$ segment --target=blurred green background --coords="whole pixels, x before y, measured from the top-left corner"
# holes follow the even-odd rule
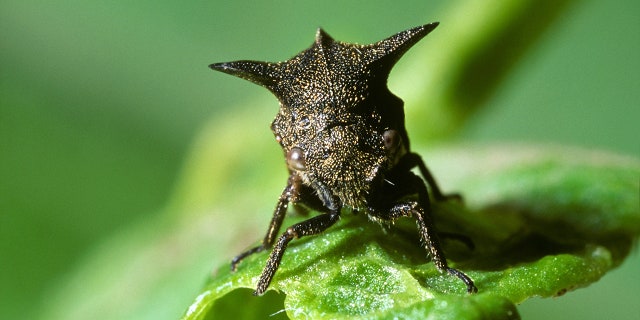
[[[458,1],[317,1],[226,2],[206,1],[0,1],[0,302],[0,319],[35,317],[40,306],[95,247],[130,224],[153,220],[167,204],[192,141],[209,119],[231,117],[239,111],[233,108],[265,95],[262,88],[209,71],[208,63],[239,59],[282,60],[309,46],[318,25],[340,40],[369,43],[410,27],[432,21],[442,22],[436,33],[462,21],[443,21],[440,14]],[[578,146],[605,150],[640,157],[639,121],[640,117],[640,2],[630,0],[606,2],[591,0],[572,3],[508,74],[499,88],[486,102],[486,108],[471,119],[456,138],[466,142],[520,141]],[[635,252],[623,266],[586,290],[579,290],[559,299],[526,302],[520,310],[524,318],[599,318],[617,310],[620,317],[640,318],[640,308],[633,297],[640,296],[640,259]],[[270,97],[258,109],[276,113],[276,100]],[[268,137],[269,119],[265,119],[261,132]]]

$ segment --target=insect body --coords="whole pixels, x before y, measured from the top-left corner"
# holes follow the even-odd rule
[[[430,199],[424,180],[410,171],[416,166],[430,187],[433,198],[439,202],[449,197],[441,192],[420,156],[411,152],[404,121],[403,102],[389,91],[386,84],[388,75],[393,66],[406,51],[436,27],[436,22],[401,32],[377,43],[366,45],[350,44],[336,41],[319,28],[312,46],[287,61],[276,63],[253,61],[240,61],[211,64],[210,68],[246,79],[269,89],[280,100],[280,109],[271,126],[276,139],[283,149],[289,173],[287,184],[280,197],[267,232],[261,244],[235,257],[231,263],[232,271],[247,256],[271,248],[271,252],[256,288],[255,295],[264,293],[278,268],[287,246],[292,239],[321,233],[337,222],[343,207],[366,213],[373,221],[391,221],[404,216],[413,216],[416,220],[423,243],[437,268],[461,279],[470,293],[478,291],[472,280],[460,271],[449,267],[438,242],[430,215]],[[290,227],[278,237],[289,203],[304,205],[323,213]]]

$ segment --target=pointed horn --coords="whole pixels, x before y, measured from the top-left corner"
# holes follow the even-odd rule
[[[374,44],[373,43],[370,48],[380,52],[378,56],[374,58],[372,62],[377,60],[384,59],[384,65],[390,67],[401,58],[404,53],[420,40],[436,28],[440,24],[437,22],[432,23],[420,26],[400,32],[388,38]]]
[[[332,37],[321,28],[318,28],[316,33],[315,40],[316,45],[320,47],[327,47],[327,46],[335,41]]]
[[[225,73],[248,80],[262,86],[269,88],[273,87],[276,83],[278,79],[275,67],[276,64],[264,62],[243,60],[244,61],[237,61],[221,63],[216,63],[209,65],[211,69]]]

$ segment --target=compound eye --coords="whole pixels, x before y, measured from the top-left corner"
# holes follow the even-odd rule
[[[301,148],[297,147],[294,147],[288,151],[286,156],[286,160],[289,167],[290,168],[296,170],[302,171],[306,170],[306,166],[304,152]]]
[[[391,129],[390,130],[386,130],[383,134],[384,147],[388,150],[392,152],[393,152],[399,147],[401,140],[401,138],[397,130]]]

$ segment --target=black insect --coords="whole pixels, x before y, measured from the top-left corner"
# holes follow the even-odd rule
[[[269,89],[280,100],[280,109],[271,126],[276,139],[283,149],[289,173],[287,184],[279,199],[267,232],[261,244],[235,257],[230,265],[234,272],[240,261],[252,254],[273,248],[257,285],[255,296],[265,292],[279,266],[287,245],[292,239],[321,233],[338,221],[343,207],[367,214],[371,220],[380,222],[389,221],[410,215],[416,219],[423,244],[437,268],[457,277],[465,283],[469,293],[478,292],[473,281],[461,271],[449,267],[440,246],[430,215],[430,199],[425,182],[410,170],[417,167],[431,189],[433,199],[440,202],[456,195],[443,195],[420,156],[411,152],[404,119],[403,102],[389,91],[386,82],[392,67],[406,51],[436,27],[439,23],[432,23],[404,31],[374,44],[360,45],[336,41],[319,28],[313,45],[289,60],[277,63],[253,61],[240,61],[211,64],[212,69],[246,79]],[[278,237],[289,203],[320,211],[321,214],[287,228],[283,234]]]

